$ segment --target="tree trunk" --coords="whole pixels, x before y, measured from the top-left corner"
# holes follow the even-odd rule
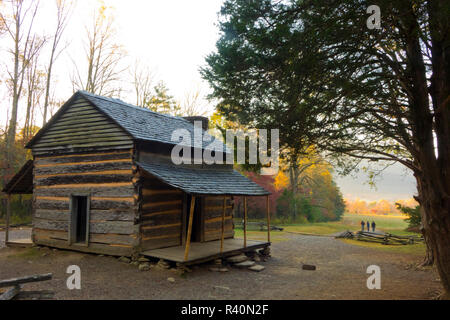
[[[412,4],[403,21],[412,31],[407,38],[406,51],[408,58],[408,74],[411,78],[412,88],[409,99],[414,147],[411,151],[418,168],[415,174],[416,178],[420,204],[423,209],[422,222],[427,244],[430,248],[445,291],[443,297],[450,298],[450,131],[449,127],[450,119],[449,91],[450,87],[449,61],[450,49],[446,35],[448,31],[448,20],[445,1],[428,1],[427,6],[428,10],[431,42],[431,50],[432,76],[428,87],[427,74],[418,31],[420,27],[416,19]],[[430,107],[430,96],[432,104]]]
[[[424,222],[426,218],[423,206],[420,206],[421,222],[420,227],[420,231],[423,235],[426,246],[426,251],[425,256],[423,260],[418,266],[421,267],[430,266],[434,264],[434,255],[432,251],[432,246],[424,227]],[[417,179],[417,175],[416,178],[417,188],[420,194],[422,192],[419,186],[420,186],[420,180]],[[415,195],[414,199],[419,203],[421,203],[421,200],[420,200],[422,196],[416,197]]]
[[[425,213],[428,223],[424,227],[429,236],[436,264],[445,292],[443,298],[450,299],[450,98],[450,47],[448,35],[449,26],[448,14],[449,4],[445,1],[429,1],[427,4],[430,22],[430,34],[432,42],[431,50],[432,54],[431,60],[433,72],[429,89],[434,113],[434,131],[437,148],[432,150],[433,154],[437,151],[436,164],[433,171],[425,173],[430,182],[424,186],[426,190],[426,202]]]
[[[443,298],[450,299],[450,189],[450,182],[447,177],[450,170],[450,165],[449,161],[443,161],[435,156],[434,151],[433,137],[431,135],[423,144],[418,163],[421,169],[421,173],[416,173],[417,185],[420,205],[423,209],[422,214],[422,218],[423,232],[425,236],[426,242],[432,255],[445,291],[442,296]],[[448,137],[442,136],[437,133],[436,138],[442,146],[449,143]]]
[[[52,50],[50,61],[47,73],[46,88],[44,104],[43,111],[43,127],[47,122],[47,117],[49,101],[50,89],[51,76],[53,60],[54,51]]]
[[[17,119],[17,113],[19,98],[20,93],[18,84],[19,80],[19,65],[20,61],[19,58],[20,51],[19,53],[20,30],[21,23],[20,16],[15,17],[15,24],[14,53],[14,71],[12,80],[13,84],[13,96],[12,103],[11,116],[7,134],[6,137],[6,151],[8,164],[7,173],[10,173],[11,169],[10,168],[12,162],[13,154],[13,148],[15,140],[16,133]]]
[[[447,299],[450,298],[450,209],[450,199],[443,194],[441,194],[434,184],[429,184],[421,186],[424,190],[423,195],[422,202],[424,209],[424,230],[427,235],[427,245],[429,245],[434,256],[434,261],[440,276],[441,281],[445,291],[444,295]]]
[[[431,241],[426,233],[426,232],[424,227],[422,223],[420,229],[425,241],[426,247],[426,251],[425,256],[423,260],[419,265],[421,267],[428,266],[432,266],[434,263],[434,254],[433,254]],[[424,220],[424,213],[422,209],[421,211],[422,221]]]
[[[425,242],[427,247],[425,256],[423,260],[419,265],[419,267],[432,266],[434,263],[434,255],[432,251],[432,247],[429,239],[424,235]],[[422,234],[424,234],[423,232]]]
[[[294,222],[296,220],[297,210],[297,196],[296,198],[298,191],[298,167],[296,159],[295,160],[290,163],[292,163],[290,167],[289,166],[290,182],[293,199],[293,210],[292,214],[293,220]]]
[[[415,173],[419,197],[419,203],[423,209],[422,216],[423,233],[424,233],[427,245],[431,250],[441,281],[445,291],[443,297],[450,299],[450,182],[448,178],[450,171],[450,160],[442,161],[446,154],[439,151],[439,155],[437,158],[435,154],[434,138],[430,130],[424,130],[420,142],[417,162],[421,171]],[[450,144],[449,136],[441,135],[436,130],[436,139],[441,147]],[[423,128],[429,126],[428,122],[424,116]],[[436,113],[435,117],[440,116]]]

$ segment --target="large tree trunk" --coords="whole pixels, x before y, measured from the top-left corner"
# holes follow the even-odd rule
[[[424,227],[429,236],[434,255],[435,261],[445,291],[443,298],[450,299],[450,40],[448,32],[450,27],[448,16],[450,6],[447,1],[431,1],[427,2],[430,22],[430,36],[432,41],[431,52],[431,60],[433,72],[429,89],[434,113],[434,132],[437,148],[429,151],[436,155],[435,165],[430,172],[424,171],[425,176],[429,183],[424,184],[424,199],[426,203],[425,212],[427,223]]]
[[[427,245],[429,245],[434,256],[434,261],[440,276],[441,281],[445,291],[443,297],[450,300],[450,200],[448,196],[440,192],[435,183],[430,179],[423,179],[421,183],[422,192],[421,203],[424,209],[424,218],[423,225],[427,241]]]
[[[443,297],[450,298],[450,127],[450,103],[449,99],[450,83],[450,75],[449,71],[450,63],[450,47],[447,33],[448,29],[448,4],[444,1],[431,1],[427,3],[431,41],[431,53],[432,73],[430,86],[428,86],[427,76],[419,33],[420,27],[415,17],[412,5],[410,11],[404,18],[404,22],[412,31],[406,39],[406,53],[408,57],[408,74],[411,78],[411,90],[409,97],[414,147],[411,152],[419,169],[415,173],[418,185],[419,201],[423,209],[422,221],[424,233],[431,251],[445,291]]]
[[[426,251],[425,256],[423,260],[419,265],[419,267],[430,266],[434,265],[434,254],[432,250],[432,247],[431,240],[429,239],[424,226],[426,223],[426,217],[423,205],[421,199],[424,197],[419,195],[419,197],[415,197],[416,200],[420,203],[421,203],[420,209],[421,217],[421,221],[420,230],[424,238],[426,246]],[[417,183],[417,189],[418,189],[420,195],[422,191],[420,187],[422,182],[418,179],[416,179]],[[416,178],[418,178],[417,175]]]
[[[431,241],[425,231],[425,229],[422,224],[421,229],[421,231],[425,241],[426,245],[426,251],[425,256],[423,260],[419,265],[420,267],[431,266],[434,264],[434,254],[433,254]]]
[[[440,134],[439,130],[435,130],[435,137],[430,131],[423,131],[421,138],[420,150],[418,156],[418,163],[421,170],[415,174],[417,179],[417,184],[420,204],[423,209],[422,218],[423,231],[426,237],[427,244],[430,248],[443,286],[445,291],[442,296],[443,298],[450,299],[450,160],[446,151],[450,143],[450,138],[448,133]],[[436,156],[435,139],[439,146],[438,151]],[[440,118],[443,114],[435,113],[435,118]],[[428,121],[424,119],[424,124],[422,124],[426,129]],[[448,104],[446,108],[442,113],[448,113]]]
[[[425,223],[426,216],[425,215],[424,208],[421,204],[420,208],[421,222],[420,227],[420,231],[422,234],[425,241],[426,247],[426,251],[425,256],[423,260],[419,265],[419,267],[432,266],[434,263],[434,254],[432,250],[432,246],[429,238],[424,227]],[[420,185],[421,187],[421,180],[419,180],[419,176],[415,174],[418,193],[419,193],[419,196],[414,196],[414,199],[420,204],[422,203],[421,200],[423,197],[423,195],[421,196],[422,191]]]
[[[432,254],[443,286],[445,291],[442,296],[448,299],[450,298],[450,177],[450,160],[447,153],[444,151],[450,144],[450,138],[448,134],[440,134],[438,130],[434,131],[436,136],[433,136],[428,117],[423,114],[423,119],[422,123],[418,122],[418,126],[421,134],[416,136],[418,142],[418,149],[417,162],[421,171],[415,173],[416,177],[419,196],[419,202],[423,210],[422,219],[423,231]],[[436,156],[435,139],[439,146],[437,155]],[[441,117],[440,114],[435,113],[435,118]],[[448,112],[446,109],[443,113]]]

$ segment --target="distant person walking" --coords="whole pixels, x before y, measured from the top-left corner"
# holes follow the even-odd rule
[[[372,227],[372,232],[375,232],[376,224],[373,220],[371,225]]]
[[[361,231],[364,231],[365,225],[365,223],[362,219],[361,224]]]
[[[367,231],[370,232],[370,224],[368,220],[366,224],[367,226]]]

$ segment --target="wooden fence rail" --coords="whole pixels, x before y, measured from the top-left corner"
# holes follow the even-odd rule
[[[0,280],[0,288],[7,287],[12,287],[0,295],[0,300],[9,300],[20,297],[25,298],[29,297],[50,299],[53,298],[54,292],[50,291],[21,291],[22,287],[22,284],[33,282],[36,282],[50,280],[52,279],[52,273],[45,274],[40,274],[22,277],[3,280]]]
[[[267,230],[267,223],[263,222],[248,222],[247,220],[247,230],[251,230],[254,231],[256,230],[263,231]],[[283,231],[283,229],[284,228],[272,225],[271,224],[270,229],[273,231]],[[242,222],[237,222],[235,227],[239,228],[243,228],[244,223]]]
[[[384,234],[380,234],[360,231],[356,233],[356,239],[360,241],[373,242],[384,244],[402,245],[413,244],[418,242],[422,242],[424,241],[423,237],[413,236],[401,236],[388,233]]]

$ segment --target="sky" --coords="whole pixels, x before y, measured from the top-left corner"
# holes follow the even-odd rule
[[[410,170],[399,164],[395,164],[395,165],[388,167],[382,171],[375,177],[373,187],[369,182],[370,180],[368,174],[362,170],[358,171],[346,176],[340,176],[335,174],[336,183],[340,188],[344,198],[354,200],[357,198],[369,202],[384,199],[394,203],[397,200],[403,200],[412,198],[413,195],[417,194],[415,179]]]
[[[178,99],[182,99],[186,91],[201,86],[206,94],[207,86],[202,80],[198,71],[205,62],[205,57],[214,50],[219,33],[215,24],[217,20],[217,13],[220,9],[222,1],[212,0],[177,1],[144,1],[140,0],[128,1],[111,0],[106,3],[115,8],[118,37],[128,52],[130,56],[143,61],[156,71],[157,77],[165,81],[172,92]],[[214,109],[209,105],[210,110]]]
[[[181,103],[187,93],[199,89],[203,97],[200,108],[208,114],[212,114],[214,107],[212,103],[207,101],[205,97],[209,92],[209,88],[205,81],[200,77],[199,68],[205,64],[205,57],[214,50],[219,34],[216,23],[222,0],[198,0],[188,1],[176,0],[154,1],[132,0],[107,0],[103,1],[79,0],[74,1],[75,5],[70,21],[66,28],[62,41],[67,47],[57,60],[54,71],[55,78],[58,82],[56,96],[62,100],[67,100],[72,93],[71,76],[74,72],[74,63],[80,66],[84,60],[84,42],[83,38],[86,34],[85,26],[91,23],[93,14],[102,2],[108,7],[105,14],[114,16],[114,27],[116,31],[116,43],[122,45],[126,53],[126,57],[122,64],[124,69],[124,78],[129,77],[131,66],[135,61],[150,68],[155,79],[154,84],[160,80],[164,81],[170,92]],[[34,26],[43,34],[52,32],[55,24],[55,10],[54,1],[45,0],[41,2],[40,10]],[[8,38],[4,37],[0,39],[0,71],[6,71],[6,63],[11,60],[5,50],[8,46]],[[120,98],[126,102],[135,103],[135,97],[130,88],[129,92],[123,92]],[[0,114],[0,124],[4,124],[6,120],[5,114]],[[5,89],[0,87],[0,97],[6,97]],[[19,121],[23,121],[25,115],[19,114]],[[48,54],[45,50],[43,55]]]
[[[148,66],[154,74],[155,80],[163,80],[177,101],[182,101],[186,93],[200,88],[203,97],[209,93],[209,86],[201,79],[199,68],[205,64],[205,57],[215,49],[215,44],[219,37],[217,22],[222,0],[154,0],[150,1],[136,0],[104,0],[104,4],[110,8],[106,11],[114,16],[114,25],[117,32],[117,43],[122,45],[126,51],[127,57],[124,62],[126,77],[129,72],[129,65],[137,61]],[[83,37],[86,33],[85,25],[89,23],[94,12],[101,2],[89,0],[77,0],[71,18],[64,35],[63,42],[68,46],[55,64],[56,96],[64,102],[72,95],[72,86],[70,80],[74,63],[80,64],[83,59]],[[346,198],[353,199],[357,197],[369,201],[383,198],[391,201],[409,198],[415,193],[415,181],[410,172],[405,171],[402,166],[396,165],[387,169],[378,177],[374,188],[369,185],[367,175],[361,172],[345,177],[336,176],[337,182]],[[54,1],[40,1],[43,5],[35,26],[43,32],[52,31],[54,24]],[[9,45],[4,38],[0,40],[0,72],[5,73],[9,57],[4,49]],[[203,98],[201,102],[201,109],[211,116],[215,105]],[[120,98],[133,104],[135,99],[131,91],[125,91]],[[8,107],[10,103],[3,99],[7,96],[4,85],[0,83],[0,97],[3,101]],[[5,112],[0,112],[0,126],[6,122]],[[23,122],[24,116],[22,112],[19,116],[19,122]]]

